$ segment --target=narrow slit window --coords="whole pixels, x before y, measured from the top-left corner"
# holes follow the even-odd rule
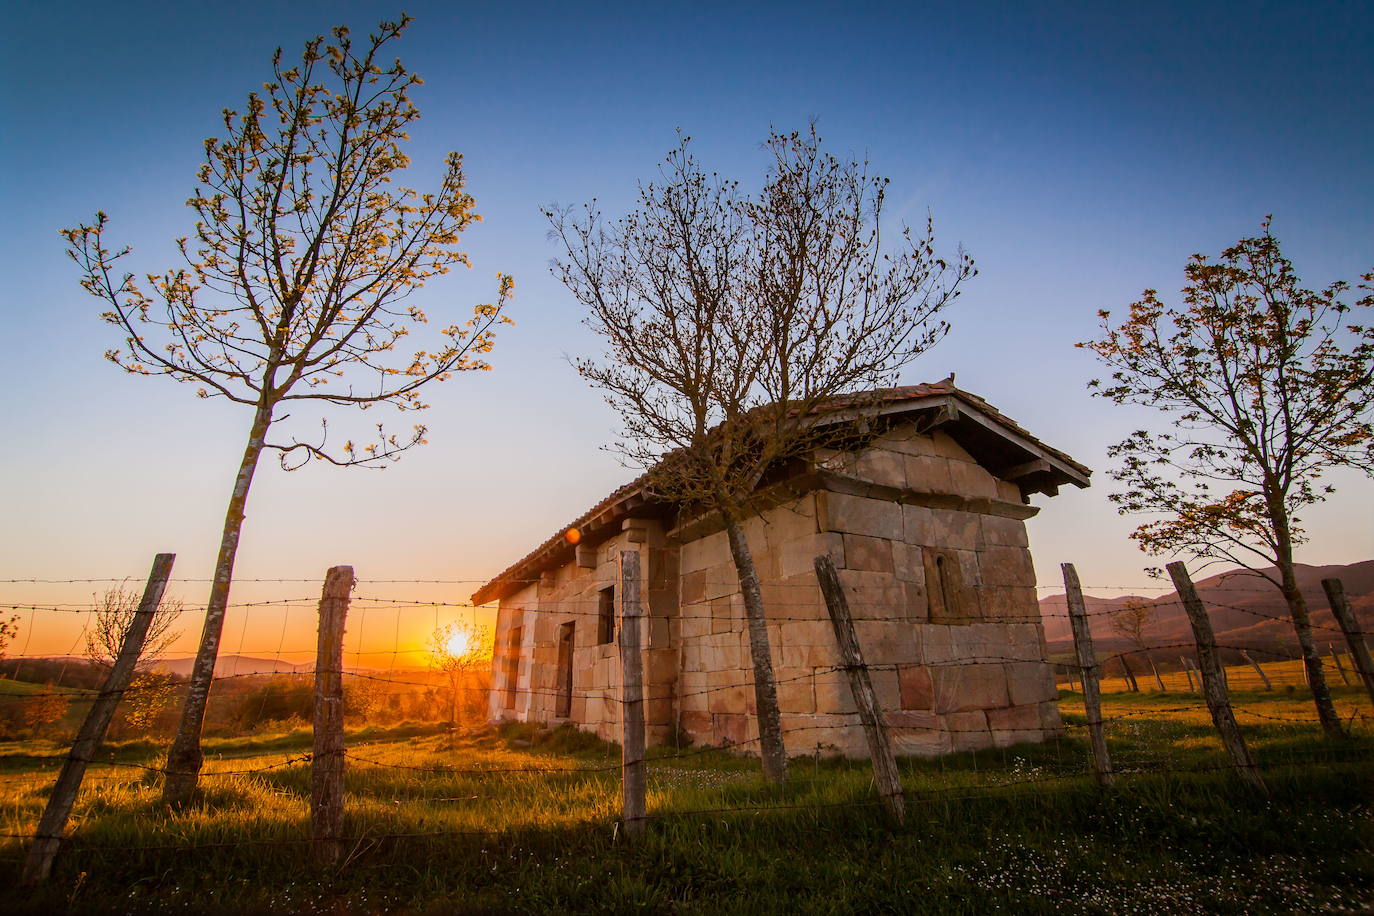
[[[573,686],[573,654],[575,646],[575,621],[560,625],[558,648],[557,692],[555,710],[555,718],[569,718],[571,714]]]
[[[615,636],[615,586],[610,586],[599,591],[598,619],[598,644],[604,644],[613,643]]]

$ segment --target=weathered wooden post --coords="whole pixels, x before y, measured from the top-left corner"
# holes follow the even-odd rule
[[[639,551],[621,551],[620,562],[621,627],[618,637],[622,668],[622,756],[623,820],[627,837],[639,836],[643,831],[646,821],[646,746],[643,689],[643,661],[641,651],[641,576]]]
[[[1185,657],[1180,657],[1181,666],[1187,678],[1190,692],[1196,690],[1192,673],[1192,668],[1189,660]]]
[[[1225,747],[1242,778],[1260,791],[1267,793],[1267,789],[1255,765],[1231,708],[1216,649],[1214,633],[1204,605],[1197,595],[1184,563],[1176,561],[1166,566],[1190,620],[1197,644],[1200,675],[1208,708]]]
[[[1328,643],[1328,648],[1329,654],[1332,660],[1344,686],[1348,686],[1350,682],[1340,656],[1334,648],[1334,644]]]
[[[42,882],[49,876],[64,831],[87,767],[103,739],[121,698],[132,678],[150,626],[161,601],[175,558],[175,554],[158,554],[155,558],[138,608],[124,636],[119,653],[101,691],[93,702],[72,746],[50,795],[25,861],[20,880],[21,886],[33,886]]]
[[[1098,677],[1098,667],[1078,576],[1072,562],[1061,565],[1071,626],[1078,657],[1096,778],[1100,787],[1109,788],[1115,784],[1102,721]]]
[[[1366,635],[1361,629],[1347,601],[1341,580],[1336,578],[1322,579],[1322,585],[1332,611],[1345,637],[1350,650],[1352,662],[1362,679],[1373,703],[1374,701],[1374,663],[1366,639]]]
[[[876,782],[885,807],[899,825],[905,821],[905,805],[900,776],[885,729],[881,709],[864,661],[849,608],[833,562],[828,555],[815,557],[814,564],[820,587],[826,603],[835,633],[841,664],[847,676],[868,745]]]
[[[336,865],[342,854],[344,769],[342,662],[345,624],[355,572],[350,565],[330,568],[326,576],[319,606],[319,613],[313,725],[314,737],[312,768],[311,822],[314,858],[321,864]]]
[[[1242,656],[1251,666],[1255,671],[1262,682],[1266,691],[1272,691],[1272,684],[1267,674],[1259,664],[1244,650],[1239,650]]]

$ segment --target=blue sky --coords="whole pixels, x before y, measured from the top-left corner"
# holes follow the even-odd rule
[[[291,475],[264,467],[251,498],[240,575],[317,577],[330,564],[352,561],[364,578],[482,578],[496,572],[632,474],[599,448],[614,437],[615,419],[564,360],[595,347],[570,296],[551,278],[543,205],[597,199],[614,214],[684,130],[709,166],[752,183],[763,168],[759,145],[770,126],[797,129],[814,117],[831,150],[865,156],[890,179],[891,216],[919,224],[931,212],[942,245],[964,244],[982,271],[952,314],[954,333],[907,372],[907,382],[948,375],[1098,472],[1094,488],[1047,500],[1030,533],[1043,584],[1056,583],[1059,561],[1075,560],[1085,583],[1140,584],[1145,564],[1107,501],[1106,447],[1143,419],[1087,397],[1093,361],[1070,345],[1093,334],[1098,307],[1122,310],[1146,287],[1176,291],[1191,252],[1217,252],[1274,215],[1274,230],[1310,286],[1374,268],[1374,13],[1367,4],[847,4],[408,4],[416,22],[394,50],[423,79],[408,183],[432,185],[445,150],[462,151],[483,222],[464,237],[475,268],[428,288],[423,305],[435,317],[490,299],[497,270],[514,274],[518,292],[488,375],[460,377],[432,392],[431,445],[383,473],[313,468]],[[399,10],[379,3],[124,3],[24,4],[6,17],[0,158],[0,266],[4,267],[3,468],[7,525],[0,539],[0,577],[142,574],[155,550],[176,550],[182,575],[208,574],[247,418],[231,405],[197,402],[188,386],[123,376],[100,356],[116,340],[64,256],[57,229],[108,211],[113,239],[134,244],[137,269],[155,272],[176,263],[172,240],[192,225],[186,207],[204,139],[220,129],[219,112],[265,80],[274,47],[296,55],[303,40],[342,21],[361,33]],[[1336,475],[1343,496],[1311,516],[1310,562],[1352,562],[1374,556],[1373,489],[1359,476]]]

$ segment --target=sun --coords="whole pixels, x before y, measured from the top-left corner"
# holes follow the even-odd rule
[[[452,657],[458,658],[467,654],[472,648],[469,634],[461,630],[455,630],[449,637],[444,646],[445,652]]]

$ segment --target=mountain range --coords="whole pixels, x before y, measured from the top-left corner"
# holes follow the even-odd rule
[[[1278,589],[1257,573],[1246,570],[1231,570],[1194,582],[1196,591],[1206,606],[1218,643],[1244,647],[1294,646],[1296,642],[1286,602]],[[1329,642],[1344,651],[1344,639],[1330,609],[1320,581],[1327,578],[1340,578],[1351,609],[1367,633],[1374,622],[1374,559],[1347,565],[1312,566],[1298,563],[1295,572],[1312,619],[1317,644],[1324,649]],[[1131,604],[1142,603],[1156,607],[1155,619],[1144,632],[1151,645],[1191,643],[1194,638],[1189,621],[1175,591],[1155,598],[1130,595],[1106,598],[1085,594],[1084,599],[1095,644],[1101,649],[1125,648],[1128,641],[1111,628],[1111,613]],[[1047,641],[1053,655],[1073,648],[1065,594],[1053,594],[1039,600]],[[1276,569],[1262,571],[1277,577]]]

